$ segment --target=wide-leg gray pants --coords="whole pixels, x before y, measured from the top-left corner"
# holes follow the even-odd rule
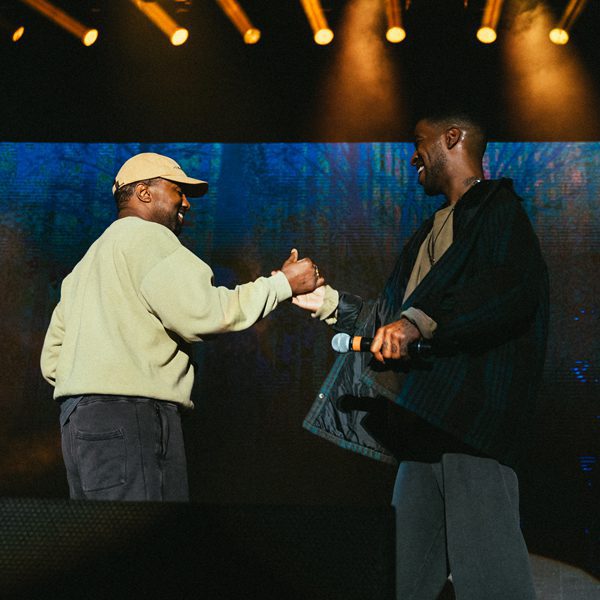
[[[392,503],[396,512],[396,577],[397,600],[436,600],[451,572],[457,600],[533,600],[535,596],[527,549],[520,529],[517,478],[513,470],[493,460],[461,454],[445,454],[439,463],[404,462],[400,464],[395,484]]]
[[[189,497],[186,460],[179,411],[176,404],[147,398],[124,396],[89,395],[81,397],[61,428],[63,453],[71,499],[146,501],[187,501]]]

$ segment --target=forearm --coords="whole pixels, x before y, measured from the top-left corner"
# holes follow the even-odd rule
[[[270,277],[261,277],[254,281],[237,286],[232,290],[225,287],[212,288],[208,308],[205,315],[197,320],[197,330],[206,333],[219,333],[231,331],[238,331],[248,328],[274,310],[280,302],[287,300],[293,295],[288,281],[283,273],[279,272]],[[216,289],[217,295],[212,291]]]
[[[184,248],[165,259],[144,278],[141,288],[141,293],[148,307],[161,321],[166,328],[175,332],[187,341],[197,341],[210,334],[244,330],[268,314],[281,302],[291,297],[291,288],[284,274],[279,272],[270,277],[263,277],[232,289],[214,286],[212,282],[213,272],[208,266]]]

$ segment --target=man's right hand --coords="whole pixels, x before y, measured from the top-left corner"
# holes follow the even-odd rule
[[[377,330],[370,347],[370,350],[379,362],[385,363],[385,359],[392,359],[396,360],[409,358],[409,354],[408,345],[422,338],[418,328],[404,317],[399,320],[388,324],[381,327]]]
[[[325,280],[320,274],[317,266],[308,256],[298,261],[298,250],[292,249],[290,256],[284,263],[280,269],[285,275],[290,285],[293,295],[304,294],[312,292],[318,287],[324,285]]]

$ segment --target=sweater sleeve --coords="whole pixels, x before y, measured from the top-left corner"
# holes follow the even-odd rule
[[[40,361],[41,371],[44,379],[54,386],[56,382],[56,371],[65,331],[63,313],[63,306],[60,301],[53,312],[43,345]]]
[[[246,329],[268,314],[281,302],[291,297],[292,291],[285,275],[281,271],[270,277],[261,277],[254,281],[237,286],[233,289],[213,286],[213,273],[208,265],[182,246],[157,264],[143,279],[140,288],[140,293],[148,308],[162,323],[166,328],[176,333],[189,342],[198,341],[209,335]]]

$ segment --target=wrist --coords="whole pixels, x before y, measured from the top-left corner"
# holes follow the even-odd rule
[[[426,339],[432,339],[432,338],[437,327],[437,323],[421,310],[414,307],[410,307],[401,312],[401,317],[414,325],[418,330],[421,336]]]
[[[405,331],[407,335],[407,337],[413,341],[419,340],[423,337],[419,328],[416,322],[402,315],[401,320],[405,321],[409,325],[405,327]]]

